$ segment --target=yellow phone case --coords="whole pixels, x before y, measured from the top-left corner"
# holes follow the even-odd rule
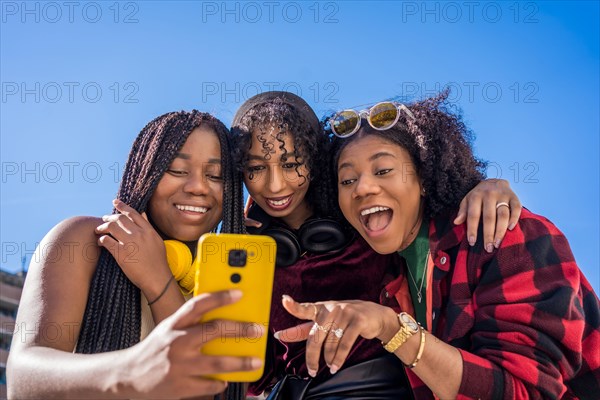
[[[260,324],[267,333],[269,321],[276,252],[276,243],[271,237],[258,235],[226,234],[204,234],[200,239],[195,265],[196,270],[194,295],[230,289],[237,289],[243,292],[242,298],[236,303],[206,313],[202,318],[202,322],[218,319],[223,319]],[[259,339],[234,338],[218,339],[206,343],[202,348],[202,353],[210,355],[249,356],[261,358],[264,364],[266,350],[267,334]],[[258,370],[208,375],[217,379],[234,382],[252,382],[257,380],[263,375],[263,367]],[[244,251],[246,255],[245,265],[230,265],[240,263]]]

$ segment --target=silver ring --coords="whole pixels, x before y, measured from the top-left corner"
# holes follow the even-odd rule
[[[315,322],[311,329],[311,333],[313,333],[313,334],[318,330],[324,332],[328,332],[329,330],[329,329],[325,327],[320,325],[316,322]]]
[[[497,209],[502,206],[505,206],[509,208],[510,210],[510,205],[506,202],[499,202],[501,203],[497,203],[496,208]]]
[[[344,333],[344,330],[342,328],[338,328],[332,331],[337,338],[340,339],[341,339]]]

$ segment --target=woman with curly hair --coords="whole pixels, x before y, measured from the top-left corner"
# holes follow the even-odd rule
[[[488,253],[480,242],[471,247],[465,226],[453,224],[461,198],[483,179],[482,163],[474,157],[469,141],[469,132],[459,116],[448,110],[446,92],[434,98],[408,105],[383,102],[363,112],[348,110],[337,114],[329,121],[331,131],[336,137],[332,148],[340,209],[347,220],[378,254],[400,254],[402,262],[386,282],[385,302],[359,300],[298,303],[289,296],[283,296],[282,305],[296,318],[313,321],[278,333],[279,337],[290,342],[306,340],[306,363],[309,369],[318,368],[321,357],[332,374],[341,373],[348,360],[349,350],[357,340],[373,339],[405,365],[415,399],[452,399],[597,398],[600,388],[600,308],[598,298],[577,266],[565,237],[549,220],[524,209],[516,227],[507,233],[499,247]]]
[[[266,92],[253,97],[241,106],[233,121],[232,132],[236,140],[235,156],[251,198],[247,216],[260,222],[248,231],[274,236],[277,241],[278,252],[273,295],[276,299],[287,293],[304,302],[353,299],[375,302],[381,301],[387,275],[400,264],[396,255],[388,256],[379,255],[343,221],[338,209],[334,187],[330,185],[330,157],[327,138],[314,112],[304,100],[289,92]],[[401,385],[404,375],[402,364],[387,356],[379,344],[367,338],[359,338],[349,350],[345,373],[333,378],[326,366],[305,365],[305,346],[301,343],[284,343],[270,338],[264,377],[250,386],[250,393],[258,394],[280,381],[270,397],[283,399],[320,398],[327,393],[346,398],[390,399],[405,396],[407,386]],[[496,225],[496,202],[510,203],[514,206],[510,223],[516,223],[520,209],[517,198],[508,187],[495,188],[498,182],[484,182],[468,196],[470,205],[463,203],[464,214],[456,222],[462,223],[469,208],[469,229],[476,235],[481,204],[492,203],[493,217],[486,227],[493,226],[485,234],[500,239],[509,224],[509,210],[501,207]],[[270,333],[297,325],[300,320],[285,311],[281,304],[274,302],[271,310]],[[356,371],[380,371],[362,379],[356,379]],[[337,385],[343,374],[344,386]],[[465,198],[466,190],[459,195]]]
[[[213,231],[222,219],[222,231],[236,233],[244,232],[241,183],[231,161],[229,132],[223,124],[211,115],[195,111],[168,113],[154,119],[139,133],[130,152],[114,206],[113,214],[102,217],[74,217],[60,223],[45,236],[32,259],[21,300],[7,370],[8,398],[186,398],[223,392],[228,383],[203,377],[215,373],[256,369],[261,363],[248,357],[216,357],[203,355],[197,350],[207,341],[231,335],[253,338],[263,333],[253,325],[230,321],[221,321],[199,324],[200,317],[209,310],[237,301],[240,295],[236,291],[214,293],[197,297],[184,304],[185,299],[168,266],[163,239],[175,239],[185,243],[195,253],[197,240],[204,233]],[[240,385],[229,385],[228,398],[243,398]]]

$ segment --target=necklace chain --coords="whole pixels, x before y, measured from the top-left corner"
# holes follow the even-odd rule
[[[423,274],[422,273],[421,283],[418,288],[417,293],[417,298],[419,305],[422,301],[422,290],[425,279],[425,276],[427,271],[429,255],[430,255],[430,250],[428,249],[427,255],[425,259]],[[415,287],[416,288],[417,288],[417,284],[411,272],[411,270],[407,262],[407,269],[410,277]]]

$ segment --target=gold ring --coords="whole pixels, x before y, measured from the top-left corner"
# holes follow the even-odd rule
[[[505,206],[509,208],[510,210],[510,205],[506,202],[499,202],[501,203],[497,203],[496,208],[497,209],[502,206]]]

